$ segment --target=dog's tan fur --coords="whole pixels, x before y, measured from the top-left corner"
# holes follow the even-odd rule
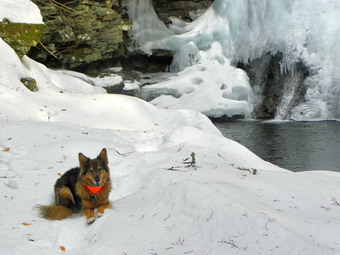
[[[111,190],[110,172],[109,171],[107,153],[106,149],[102,149],[102,150],[96,159],[89,159],[80,152],[78,156],[79,160],[79,167],[71,169],[64,173],[56,182],[54,187],[55,193],[55,204],[48,206],[39,206],[42,216],[47,219],[54,220],[59,220],[64,219],[70,216],[74,213],[81,212],[86,216],[88,223],[92,223],[98,217],[103,216],[104,210],[111,207],[109,200],[109,194]],[[94,186],[103,186],[99,193],[92,193],[85,185]],[[97,214],[95,214],[95,210],[97,210]]]

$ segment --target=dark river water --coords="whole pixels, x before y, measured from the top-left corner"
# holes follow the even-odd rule
[[[316,170],[330,170],[340,172],[340,122],[332,121],[304,122],[271,122],[249,121],[233,121],[227,122],[214,123],[224,136],[238,142],[243,145],[263,159],[279,166],[293,171]]]

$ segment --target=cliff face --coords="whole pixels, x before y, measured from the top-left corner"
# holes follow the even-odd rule
[[[31,49],[28,55],[34,59],[51,67],[73,69],[77,69],[91,65],[98,61],[102,62],[108,60],[119,60],[133,67],[139,65],[142,52],[132,52],[127,49],[132,45],[127,32],[131,27],[132,22],[129,20],[121,0],[84,0],[80,1],[50,0],[32,0],[40,9],[45,23],[47,27],[44,32],[41,39],[41,45]],[[167,0],[152,0],[156,11],[161,19],[166,23],[168,22],[167,17],[173,16],[188,20],[194,19],[196,14],[202,12],[211,4],[212,0],[195,0],[191,1]],[[150,58],[150,66],[154,66],[153,60],[156,58]],[[155,55],[161,57],[163,53],[156,52]],[[160,60],[156,60],[157,66]],[[123,59],[129,58],[128,62]],[[167,55],[164,57],[168,58],[171,56]]]
[[[29,56],[51,67],[62,67],[72,69],[89,64],[96,61],[101,61],[125,54],[122,46],[124,35],[122,34],[130,28],[130,21],[122,18],[122,8],[118,0],[93,0],[73,1],[51,0],[32,0],[40,9],[47,28],[44,33],[41,39],[42,46],[35,48],[30,51]]]

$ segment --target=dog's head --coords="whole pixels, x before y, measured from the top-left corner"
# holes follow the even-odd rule
[[[110,176],[108,164],[107,152],[105,148],[103,148],[100,153],[96,159],[91,159],[87,157],[81,153],[79,153],[80,175],[80,179],[87,185],[96,187],[105,185],[109,180]]]

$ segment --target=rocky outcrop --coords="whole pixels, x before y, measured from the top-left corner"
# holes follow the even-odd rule
[[[250,83],[253,89],[256,98],[255,98],[253,118],[258,119],[271,119],[275,118],[284,119],[289,119],[291,114],[291,110],[303,100],[306,90],[304,83],[305,80],[308,75],[308,68],[302,63],[298,63],[292,64],[290,69],[286,70],[282,68],[282,54],[278,53],[274,56],[268,53],[259,58],[254,60],[247,64],[239,64],[238,66],[246,71],[250,79]]]
[[[167,23],[169,22],[168,17],[172,16],[180,18],[186,21],[191,21],[195,19],[197,15],[202,13],[209,7],[213,0],[193,0],[189,1],[179,0],[153,0],[153,5],[160,19]]]
[[[121,6],[117,0],[92,0],[74,1],[52,0],[32,0],[40,9],[47,28],[41,39],[42,45],[30,51],[29,56],[51,67],[60,67],[72,69],[98,61],[103,61],[118,56],[124,55],[124,48],[122,45],[124,35],[122,34],[130,28],[131,23],[128,19],[123,19],[120,13]]]
[[[17,54],[20,58],[24,56],[29,51],[32,46],[36,46],[39,41],[43,31],[45,28],[45,24],[33,24],[17,23],[13,23],[6,19],[0,21],[0,37],[10,46],[14,49]]]
[[[32,78],[28,77],[26,78],[21,78],[20,81],[24,84],[26,88],[33,92],[37,91],[38,89],[36,80]]]
[[[34,59],[50,67],[72,69],[92,73],[97,70],[88,70],[89,66],[93,67],[98,63],[101,65],[108,66],[107,61],[112,65],[115,60],[129,67],[139,66],[140,59],[147,57],[144,53],[130,51],[132,44],[127,32],[131,28],[132,22],[129,18],[121,0],[84,0],[80,1],[52,0],[32,0],[40,9],[45,23],[47,27],[41,39],[41,44],[31,50],[28,55]],[[202,12],[211,4],[212,0],[193,0],[189,1],[171,0],[153,0],[154,7],[159,16],[165,23],[170,22],[166,17],[173,16],[178,17],[188,21],[194,19],[196,15]],[[144,64],[142,69],[152,66],[159,67],[158,71],[162,71],[172,58],[171,53],[155,51],[154,57],[146,59],[150,64]]]

